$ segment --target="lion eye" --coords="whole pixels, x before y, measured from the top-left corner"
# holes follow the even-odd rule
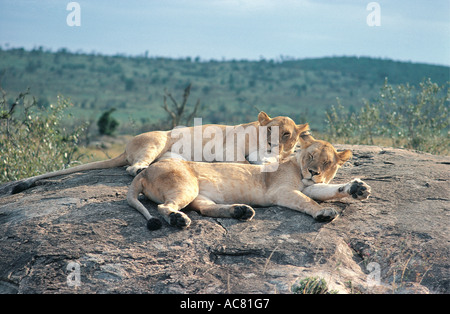
[[[283,134],[283,138],[287,138],[291,135],[289,134],[291,133],[287,132]]]
[[[312,154],[308,154],[308,158],[309,160],[313,160],[314,158]]]

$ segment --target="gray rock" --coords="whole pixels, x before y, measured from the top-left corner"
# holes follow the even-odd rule
[[[330,223],[318,223],[309,216],[280,207],[257,208],[255,216],[251,222],[204,217],[194,212],[187,212],[193,223],[187,230],[179,230],[164,224],[160,230],[151,232],[146,229],[145,219],[126,203],[127,187],[133,179],[121,168],[92,171],[64,176],[42,181],[37,186],[19,194],[9,196],[13,183],[0,186],[0,293],[289,293],[293,283],[307,277],[320,277],[326,280],[330,289],[345,293],[449,293],[449,158],[404,150],[366,146],[337,145],[338,149],[351,148],[355,156],[339,172],[333,183],[343,183],[358,177],[372,186],[372,197],[362,202],[349,199],[328,203],[342,214]],[[157,216],[155,204],[144,199],[144,204]]]

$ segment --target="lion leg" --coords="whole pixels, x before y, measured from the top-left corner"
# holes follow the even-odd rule
[[[175,183],[170,188],[163,191],[159,196],[162,200],[161,204],[157,207],[159,212],[170,225],[180,228],[187,228],[191,223],[190,218],[184,213],[180,211],[182,209],[186,207],[197,197],[199,190],[195,183],[190,181],[189,177],[181,175]]]
[[[145,149],[131,162],[130,161],[130,166],[128,166],[126,170],[130,175],[135,176],[147,168],[152,162],[158,158],[161,154],[162,148],[161,150],[160,147],[157,147],[152,146]]]
[[[169,149],[170,143],[168,136],[168,132],[154,131],[152,132],[144,133],[136,136],[127,144],[126,149],[127,159],[129,166],[126,170],[130,175],[135,176],[145,169]]]
[[[354,198],[354,199],[363,200],[368,198],[371,192],[371,187],[359,179],[355,179],[350,182],[345,184],[316,184],[306,187],[302,192],[306,195],[310,197],[315,200],[323,201],[348,197],[350,196]]]
[[[321,222],[327,222],[332,220],[338,216],[338,212],[332,208],[326,208],[322,207],[312,199],[298,190],[293,190],[291,191],[287,191],[277,194],[275,204],[289,208],[300,212],[305,213],[311,216],[315,219]]]
[[[191,222],[190,218],[185,214],[179,211],[180,210],[188,205],[197,195],[190,196],[188,193],[183,193],[183,191],[166,191],[165,194],[159,196],[166,200],[157,207],[158,211],[169,224],[181,228],[187,228]],[[162,225],[160,220],[150,214],[145,206],[139,201],[138,197],[141,192],[148,196],[149,192],[144,190],[144,188],[147,184],[145,176],[147,172],[143,172],[137,175],[130,186],[127,196],[127,200],[129,205],[139,211],[147,220],[147,225],[148,229],[153,230],[159,229]],[[149,198],[156,201],[153,197]]]
[[[218,204],[204,196],[200,195],[190,204],[190,208],[194,210],[199,211],[202,215],[217,218],[233,218],[248,221],[252,219],[255,214],[254,208],[244,204],[234,204],[230,205],[224,204]]]
[[[187,204],[180,204],[175,201],[169,201],[162,204],[158,205],[158,211],[169,224],[176,227],[183,229],[189,227],[191,221],[189,217],[184,213],[179,210],[187,206]]]

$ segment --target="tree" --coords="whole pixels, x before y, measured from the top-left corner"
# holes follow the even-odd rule
[[[190,84],[184,89],[183,100],[180,105],[174,98],[171,93],[166,90],[163,100],[164,104],[163,107],[165,111],[169,114],[172,121],[171,125],[173,129],[177,126],[182,125],[188,126],[191,124],[192,120],[197,112],[200,105],[200,99],[198,99],[194,108],[192,112],[183,120],[182,119],[187,113],[185,112],[188,99],[190,94],[191,84]],[[172,102],[172,108],[168,108],[167,99],[168,97]]]
[[[112,135],[118,127],[119,123],[116,119],[111,116],[111,114],[117,109],[113,108],[112,109],[105,111],[99,119],[97,123],[97,125],[99,129],[100,134],[105,135]]]

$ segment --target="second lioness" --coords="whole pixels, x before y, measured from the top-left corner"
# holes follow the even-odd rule
[[[184,136],[187,135],[200,143],[200,147],[193,145],[186,145],[187,150],[182,151],[182,156],[188,160],[195,160],[195,147],[199,148],[201,154],[211,142],[202,140],[204,130],[215,130],[221,141],[216,138],[212,141],[216,143],[218,147],[223,149],[222,153],[228,156],[227,148],[231,150],[231,158],[225,161],[232,162],[246,162],[245,158],[259,150],[258,144],[266,144],[260,143],[260,127],[265,127],[268,133],[272,128],[279,128],[277,143],[269,143],[273,136],[267,137],[268,147],[272,151],[272,146],[276,147],[275,152],[282,161],[293,152],[300,134],[298,127],[291,118],[280,116],[271,118],[264,112],[260,112],[257,121],[236,126],[216,125],[205,125],[176,129],[168,131],[152,131],[135,136],[126,146],[125,151],[117,157],[109,160],[93,162],[61,170],[40,175],[19,181],[12,190],[12,194],[19,193],[29,188],[40,180],[87,170],[112,168],[128,165],[127,171],[130,175],[134,176],[167,153],[172,151],[177,144],[191,141],[185,141]],[[233,141],[238,129],[244,136],[244,141]],[[203,160],[204,155],[200,154],[199,159],[205,161],[213,161],[215,160]],[[200,139],[194,137],[199,130]],[[247,130],[254,131],[245,136]],[[173,135],[174,131],[182,140]],[[253,146],[248,143],[259,143]]]
[[[127,196],[128,203],[144,215],[147,220],[147,227],[151,230],[161,228],[160,219],[152,216],[138,199],[139,194],[143,193],[150,199],[158,203],[158,211],[170,225],[185,228],[191,224],[189,217],[180,210],[188,206],[206,216],[235,218],[248,221],[256,214],[250,205],[268,206],[279,205],[306,213],[320,221],[330,221],[338,215],[334,209],[321,206],[312,199],[321,201],[351,196],[356,199],[367,199],[370,193],[370,187],[357,178],[346,184],[329,185],[328,183],[333,179],[339,167],[353,155],[350,151],[337,152],[330,143],[314,139],[307,131],[308,124],[301,126],[302,137],[300,135],[301,151],[289,160],[279,165],[276,171],[262,171],[260,165],[221,163],[212,164],[191,162],[177,159],[166,159],[153,164],[134,179]]]

